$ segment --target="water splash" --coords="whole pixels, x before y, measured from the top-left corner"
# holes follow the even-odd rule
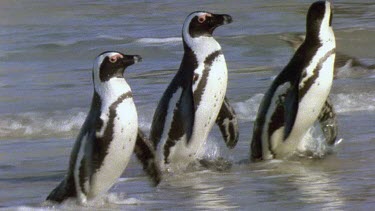
[[[247,100],[243,102],[239,102],[234,104],[234,108],[237,113],[240,120],[250,121],[254,121],[256,117],[258,110],[259,106],[264,95],[260,93],[253,96]]]
[[[342,113],[354,111],[368,111],[375,110],[375,93],[373,93],[367,92],[369,93],[363,92],[365,93],[358,93],[342,94],[338,94],[332,95],[333,105],[334,103],[335,108],[338,113]]]
[[[336,144],[332,146],[328,145],[323,133],[318,123],[317,123],[312,127],[310,128],[302,140],[299,147],[298,146],[297,152],[298,156],[313,158],[322,158],[328,154],[332,153],[334,149],[342,140],[338,140]]]
[[[5,115],[0,118],[0,139],[23,138],[31,138],[60,137],[66,137],[73,136],[80,128],[84,121],[86,117],[86,113],[81,111],[73,110],[67,111],[69,112],[64,111],[44,112],[46,113],[38,112],[30,112],[17,114],[13,114]]]
[[[108,193],[105,197],[105,201],[110,204],[123,205],[138,205],[143,203],[145,203],[140,200],[135,198],[128,198],[127,199],[126,194],[122,193]]]

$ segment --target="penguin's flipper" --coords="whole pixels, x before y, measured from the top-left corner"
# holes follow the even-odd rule
[[[292,84],[288,91],[287,92],[284,101],[284,117],[285,121],[284,134],[284,141],[287,139],[291,132],[295,122],[296,117],[298,112],[299,96],[298,88],[298,84]]]
[[[225,142],[228,148],[234,148],[238,142],[239,136],[238,120],[236,114],[234,110],[229,103],[227,97],[225,97],[216,121],[216,123],[219,127]]]
[[[335,143],[337,136],[338,132],[337,119],[335,111],[330,99],[328,97],[324,105],[318,118],[318,120],[321,126],[321,128],[326,139],[327,144],[332,145]]]
[[[76,191],[73,177],[68,176],[54,189],[53,189],[51,193],[47,196],[46,200],[54,202],[59,203],[63,202],[65,199],[72,197],[76,197]]]
[[[265,94],[259,106],[259,107],[255,121],[254,120],[253,135],[251,141],[251,152],[250,159],[255,162],[258,161],[263,160],[263,143],[262,145],[263,140],[262,135],[265,129],[266,116],[276,89],[277,89],[277,85],[272,85],[268,91]]]
[[[156,150],[162,137],[162,133],[163,133],[167,115],[168,115],[169,109],[173,109],[173,118],[170,129],[174,133],[168,134],[170,139],[174,142],[182,137],[186,133],[188,142],[190,140],[194,123],[194,118],[195,114],[193,92],[191,87],[192,81],[192,75],[179,71],[167,89],[164,93],[154,114],[150,134],[150,138],[153,145]],[[169,105],[171,101],[178,103]],[[173,145],[176,143],[170,143]],[[179,94],[179,89],[181,91]],[[173,106],[172,108],[168,107]]]
[[[174,109],[173,118],[166,142],[164,146],[164,162],[169,163],[170,150],[177,142],[182,140],[186,140],[186,144],[188,145],[192,136],[195,118],[195,111],[193,95],[192,91],[191,86],[184,87],[180,86],[182,90],[180,97]]]
[[[152,143],[151,142],[144,134],[140,129],[138,129],[138,133],[134,150],[136,156],[143,166],[143,170],[147,173],[152,181],[154,186],[156,186],[160,183],[161,179],[161,172],[158,167],[155,160],[155,150]]]

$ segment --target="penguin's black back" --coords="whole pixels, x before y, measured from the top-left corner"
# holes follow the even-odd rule
[[[184,41],[184,54],[179,70],[166,90],[163,95],[155,112],[153,119],[152,126],[150,134],[150,138],[154,145],[155,149],[156,149],[161,137],[164,130],[164,126],[168,110],[169,102],[179,87],[192,90],[191,85],[192,87],[192,82],[194,74],[194,71],[198,66],[196,57],[193,51],[187,46]]]

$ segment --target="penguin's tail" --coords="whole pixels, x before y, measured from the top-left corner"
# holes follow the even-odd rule
[[[136,156],[143,166],[143,170],[147,173],[151,180],[154,186],[156,186],[160,183],[161,179],[161,172],[155,160],[155,150],[149,139],[148,139],[140,129],[138,129],[138,133],[136,142],[134,150]]]
[[[72,197],[76,197],[76,191],[74,183],[74,179],[72,178],[70,179],[66,178],[62,181],[61,181],[59,185],[50,193],[46,199],[48,201],[54,202],[56,203],[60,203],[67,199],[68,198]]]

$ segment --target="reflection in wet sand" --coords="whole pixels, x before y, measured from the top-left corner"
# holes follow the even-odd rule
[[[193,172],[177,175],[172,176],[166,179],[168,184],[174,188],[172,189],[182,189],[186,192],[190,193],[189,195],[189,199],[194,206],[194,209],[200,209],[205,210],[209,209],[220,210],[226,210],[238,208],[238,206],[234,205],[224,193],[224,186],[221,186],[218,182],[211,182],[217,180],[213,177],[220,177],[220,174],[216,174],[208,170],[203,171]]]
[[[275,177],[278,177],[277,181],[279,181],[279,189],[284,193],[278,193],[277,195],[288,192],[288,196],[298,197],[290,200],[289,201],[299,201],[301,208],[307,204],[314,205],[313,207],[319,209],[330,210],[334,209],[335,210],[345,207],[345,200],[343,190],[340,186],[337,180],[337,176],[334,171],[323,171],[323,168],[317,168],[316,166],[320,164],[324,161],[303,160],[305,161],[288,161],[272,162],[267,165],[267,168],[273,168],[266,173],[271,175],[263,177],[266,179],[272,179],[273,184],[276,180]],[[274,194],[270,194],[270,198],[274,198]],[[284,199],[282,203],[287,203],[288,201]],[[290,192],[295,192],[291,196]]]

